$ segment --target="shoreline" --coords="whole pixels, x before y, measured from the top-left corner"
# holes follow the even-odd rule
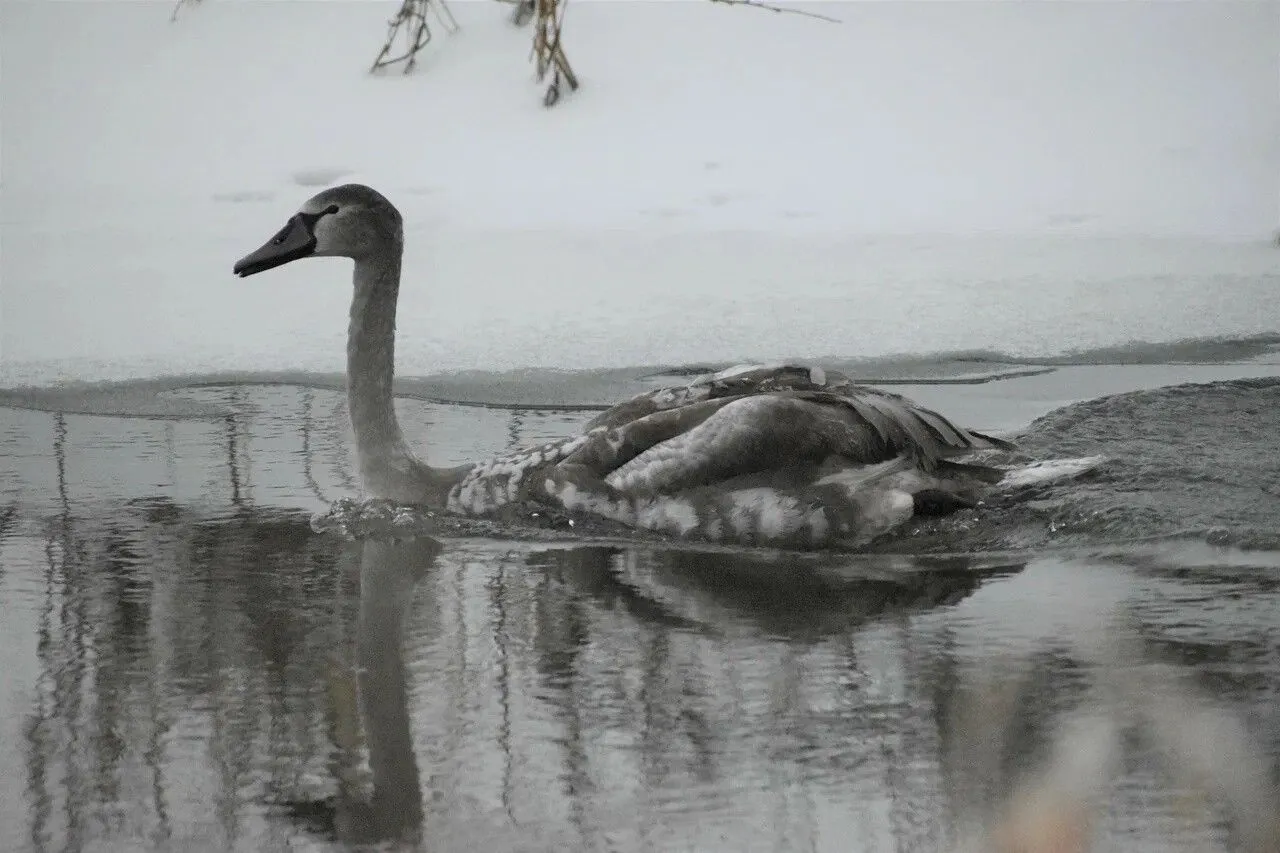
[[[1008,433],[1023,430],[1036,419],[1062,406],[1102,397],[1169,386],[1280,375],[1280,362],[1252,360],[1211,363],[1077,364],[1044,365],[950,362],[898,376],[854,376],[858,382],[896,392],[976,428]],[[451,374],[395,378],[395,396],[438,406],[545,412],[598,411],[638,393],[691,380],[691,375],[669,368],[638,367],[590,371],[534,370],[500,373]],[[192,374],[147,379],[0,389],[0,407],[87,416],[173,420],[209,420],[227,416],[222,407],[180,397],[172,392],[212,387],[280,385],[341,392],[346,388],[344,374],[295,371],[241,371]],[[795,360],[804,363],[825,363],[818,360]]]

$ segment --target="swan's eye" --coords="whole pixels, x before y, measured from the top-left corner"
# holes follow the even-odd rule
[[[336,204],[331,204],[325,209],[324,214],[336,214],[339,210],[339,206]]]

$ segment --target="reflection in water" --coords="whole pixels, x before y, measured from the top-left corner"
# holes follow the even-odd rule
[[[328,503],[327,499],[315,477],[313,469],[313,435],[316,430],[313,412],[315,394],[313,389],[308,388],[302,390],[301,399],[300,428],[301,443],[300,454],[302,458],[302,475],[310,492],[322,503]]]
[[[1051,815],[1073,815],[1082,778],[1107,804],[1093,819],[1102,850],[1241,850],[1264,819],[1280,759],[1277,555],[1177,548],[1093,560],[788,556],[476,540],[340,541],[313,533],[295,503],[346,492],[338,472],[344,442],[320,393],[296,402],[308,425],[305,467],[299,466],[297,436],[256,429],[247,421],[162,424],[22,413],[0,483],[0,594],[5,606],[0,755],[21,772],[16,789],[0,781],[0,821],[17,850],[334,850],[378,840],[437,850],[947,850],[970,819],[990,818],[1021,830],[1034,806],[1005,807],[1013,790],[1050,791]],[[1150,655],[1181,664],[1216,701],[1191,701],[1166,670],[1131,664]],[[514,430],[558,427],[502,412],[485,435],[497,450]],[[1098,652],[1105,627],[1120,631],[1119,657]],[[1084,758],[1121,756],[1113,782]],[[1188,809],[1204,779],[1217,786],[1207,808]],[[1247,733],[1232,733],[1220,706],[1247,722]],[[1213,756],[1224,755],[1239,772],[1223,775]],[[288,388],[251,397],[261,407]]]
[[[238,426],[237,419],[234,414],[228,414],[224,419],[227,436],[227,447],[228,475],[231,488],[231,504],[236,507],[242,507],[244,502],[242,492],[238,440]]]
[[[882,615],[900,615],[956,603],[976,591],[987,580],[1011,575],[1024,567],[1025,560],[964,557],[945,557],[914,560],[898,558],[863,560],[850,564],[849,559],[791,554],[718,554],[667,550],[655,552],[628,552],[622,561],[621,572],[659,601],[666,597],[664,590],[673,590],[684,607],[697,606],[701,613],[750,620],[750,630],[770,636],[797,639],[816,639],[826,634],[837,634]]]
[[[987,662],[1032,643],[1042,649],[1015,716],[1026,729],[1008,738],[1000,773],[1027,766],[1048,748],[1052,721],[1079,698],[1089,657],[1051,624],[1039,639],[1005,624],[999,587],[1017,587],[1032,600],[1073,566],[914,567],[895,580],[887,566],[784,565],[769,583],[763,564],[746,565],[743,583],[731,583],[736,559],[606,547],[575,549],[419,540],[345,545],[311,534],[302,518],[236,514],[209,520],[162,502],[133,502],[102,519],[76,519],[70,547],[55,547],[40,625],[40,688],[25,725],[31,847],[42,850],[76,849],[89,837],[157,847],[182,844],[246,850],[284,849],[298,830],[344,842],[430,837],[434,849],[531,849],[594,849],[607,841],[622,849],[841,849],[842,838],[865,837],[867,849],[934,850],[947,845],[954,807],[969,808],[983,777],[950,758],[976,729],[954,734],[957,703],[981,687]],[[1157,812],[1140,828],[1159,837],[1178,813],[1140,752],[1118,794]],[[1242,701],[1257,689],[1250,676],[1230,687]],[[977,808],[1009,791],[1006,785],[977,798]]]
[[[421,832],[423,815],[420,779],[412,742],[403,647],[404,618],[418,580],[431,567],[441,547],[433,539],[422,538],[404,541],[367,540],[360,545],[359,608],[356,628],[354,669],[356,689],[351,691],[351,667],[335,668],[330,681],[330,729],[335,747],[333,766],[337,792],[333,800],[287,803],[287,812],[311,827],[346,842],[364,843],[415,838]],[[362,772],[360,749],[367,750],[367,774]]]

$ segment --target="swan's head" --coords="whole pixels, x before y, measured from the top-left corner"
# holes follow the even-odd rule
[[[386,198],[372,188],[358,184],[348,184],[325,190],[309,199],[271,240],[235,264],[234,273],[243,278],[305,257],[318,256],[350,257],[357,260],[390,250],[398,250],[402,243],[402,221],[399,212]]]

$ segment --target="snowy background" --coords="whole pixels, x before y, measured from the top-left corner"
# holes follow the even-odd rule
[[[437,35],[414,75],[367,75],[396,2],[203,2],[170,21],[171,3],[1,3],[0,383],[234,368],[342,369],[349,268],[345,261],[305,261],[244,282],[231,277],[231,263],[271,235],[302,200],[327,183],[357,179],[378,187],[404,211],[408,242],[398,351],[402,373],[531,365],[580,367],[713,359],[882,355],[979,348],[1023,354],[1190,336],[1238,335],[1280,329],[1280,253],[1269,242],[1280,222],[1280,6],[1273,3],[818,3],[843,24],[706,3],[575,0],[567,12],[566,47],[584,88],[546,111],[527,60],[530,31],[510,26],[506,5],[454,1],[462,32]]]

